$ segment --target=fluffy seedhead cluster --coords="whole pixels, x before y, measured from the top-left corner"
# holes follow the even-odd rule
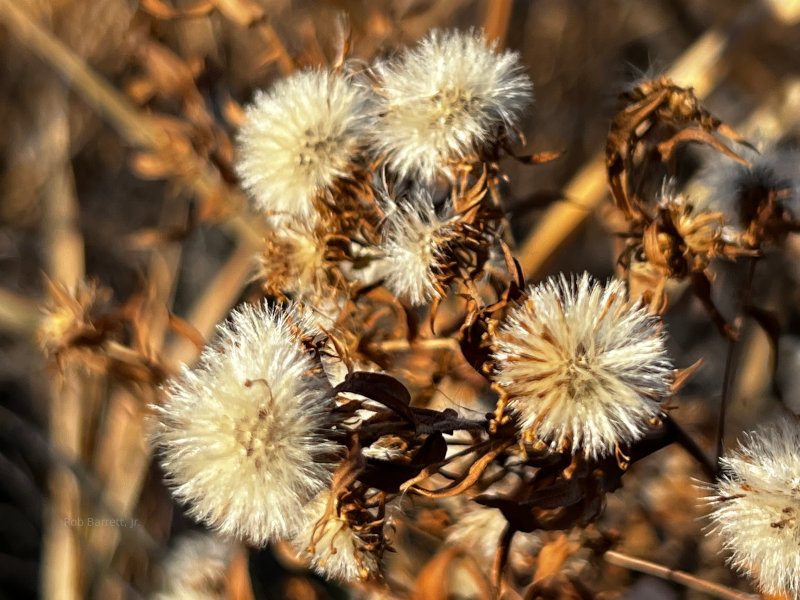
[[[434,31],[421,41],[416,48],[403,51],[397,57],[376,63],[373,72],[378,97],[375,112],[375,126],[371,134],[372,145],[380,156],[385,157],[388,167],[404,178],[414,178],[430,184],[442,175],[453,178],[462,163],[495,158],[496,151],[514,131],[523,111],[532,100],[532,84],[523,71],[516,54],[508,51],[501,53],[482,34]]]
[[[308,218],[315,212],[315,200],[338,181],[351,175],[360,145],[369,123],[365,113],[368,96],[365,90],[357,86],[344,74],[311,69],[277,82],[269,93],[259,92],[247,110],[245,123],[239,134],[240,158],[237,169],[243,184],[262,211]]]
[[[602,513],[606,495],[619,487],[629,465],[676,441],[703,458],[668,414],[666,403],[686,377],[669,359],[660,313],[666,309],[666,281],[688,279],[725,335],[736,337],[710,298],[713,261],[753,256],[793,227],[785,184],[774,182],[757,194],[748,186],[738,228],[733,230],[724,210],[703,209],[686,193],[644,171],[642,156],[659,155],[667,165],[685,140],[703,143],[745,169],[753,166],[719,140],[742,140],[701,106],[692,93],[662,79],[642,85],[623,97],[627,104],[613,122],[607,149],[609,182],[623,226],[622,277],[602,282],[588,276],[558,276],[527,286],[506,237],[499,158],[507,153],[533,88],[514,53],[500,51],[479,32],[432,32],[417,45],[360,69],[344,60],[336,70],[301,70],[256,96],[239,136],[238,172],[266,231],[254,287],[203,353],[197,366],[164,384],[153,436],[169,485],[191,515],[221,533],[258,547],[284,540],[317,571],[333,579],[381,580],[384,551],[391,548],[387,506],[402,495],[434,501],[465,494],[475,503],[449,537],[453,545],[468,543],[483,528],[481,563],[497,546],[493,584],[500,585],[516,531],[531,534],[525,547],[538,552],[538,531],[559,531],[590,524]],[[796,543],[797,465],[787,458],[798,437],[785,428],[765,442],[752,440],[724,464],[727,473],[719,484],[714,519],[739,567],[757,571],[764,590],[797,589]],[[450,398],[453,406],[477,406],[471,414],[431,402],[442,381],[473,389],[471,398]],[[85,299],[65,313],[77,326],[85,327]],[[580,545],[561,537],[563,560]],[[782,551],[795,559],[775,558]]]

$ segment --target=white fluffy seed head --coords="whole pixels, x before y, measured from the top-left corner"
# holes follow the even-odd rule
[[[301,531],[293,540],[293,544],[301,557],[309,561],[316,571],[326,577],[342,581],[367,580],[380,575],[380,564],[379,557],[367,547],[368,540],[363,539],[360,533],[351,528],[346,519],[338,516],[332,504],[330,490],[324,490],[305,508],[305,523]]]
[[[496,335],[494,380],[518,418],[520,428],[529,435],[549,443],[553,449],[571,449],[573,455],[581,450],[585,456],[596,458],[610,454],[618,445],[631,443],[641,438],[651,419],[658,415],[661,400],[670,393],[673,371],[666,352],[660,319],[627,302],[624,282],[613,280],[606,285],[594,282],[586,275],[571,281],[562,275],[528,289],[528,299],[509,313]]]
[[[360,146],[365,127],[367,92],[365,88],[353,85],[345,75],[319,70],[301,71],[277,82],[269,92],[257,92],[253,102],[246,110],[246,120],[239,133],[237,173],[259,209],[268,212],[287,213],[307,218],[314,214],[314,198],[338,179],[347,177]]]
[[[800,425],[795,417],[787,416],[746,434],[737,451],[731,452],[721,459],[723,474],[714,487],[715,496],[710,497],[712,529],[722,537],[725,549],[730,552],[730,563],[739,570],[754,577],[762,591],[776,596],[787,593],[795,599],[800,598],[800,454]]]
[[[440,294],[439,277],[443,273],[446,241],[452,233],[452,225],[445,219],[439,217],[429,196],[420,193],[413,201],[396,206],[393,212],[388,215],[383,230],[383,240],[380,252],[382,257],[380,273],[388,290],[398,297],[408,301],[415,306],[424,304]]]
[[[181,538],[164,563],[164,591],[154,596],[154,600],[184,600],[188,598],[195,600],[225,600],[228,596],[227,574],[235,549],[231,544],[211,535],[195,534]]]
[[[318,361],[306,351],[299,338],[318,333],[310,317],[300,314],[294,306],[285,311],[262,307],[245,306],[234,311],[229,322],[218,328],[218,341],[203,352],[198,366],[165,386],[166,400],[156,411],[159,422],[153,440],[160,450],[164,471],[176,497],[189,505],[189,514],[222,532],[259,546],[293,534],[303,522],[302,507],[328,484],[337,446],[324,438],[324,429],[329,426],[328,415],[333,405],[332,392]]]
[[[433,30],[413,49],[407,49],[398,57],[377,64],[374,69],[379,100],[376,105],[376,122],[371,134],[371,144],[376,154],[385,156],[388,166],[401,177],[418,179],[431,184],[441,173],[447,175],[449,165],[467,160],[474,161],[479,153],[495,143],[504,135],[512,133],[524,109],[532,100],[532,83],[523,70],[517,54],[509,51],[497,52],[495,42],[488,44],[483,33]]]

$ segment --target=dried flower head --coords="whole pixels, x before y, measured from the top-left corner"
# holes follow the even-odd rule
[[[700,196],[708,206],[725,214],[727,223],[739,230],[743,242],[751,246],[757,246],[764,240],[775,241],[786,235],[786,231],[797,230],[795,223],[800,214],[800,180],[797,175],[800,164],[800,153],[792,151],[780,151],[767,148],[760,154],[744,146],[739,146],[736,151],[748,160],[749,164],[735,162],[724,156],[715,155],[700,175],[700,186],[706,193]]]
[[[504,402],[518,415],[520,427],[528,437],[542,439],[558,450],[571,449],[573,454],[581,450],[586,457],[597,458],[613,452],[619,445],[634,442],[642,436],[652,418],[659,415],[659,402],[669,394],[673,371],[666,353],[660,318],[647,314],[645,309],[627,302],[624,282],[613,280],[606,285],[592,282],[587,273],[579,279],[570,281],[562,275],[528,289],[528,298],[510,313],[496,334],[494,357],[496,368],[493,376]]]
[[[269,212],[288,213],[307,218],[314,213],[314,199],[319,193],[335,184],[337,179],[347,177],[360,146],[360,138],[365,128],[364,109],[368,96],[366,90],[353,84],[342,74],[316,70],[307,70],[278,81],[269,93],[259,92],[246,111],[246,120],[238,136],[239,152],[237,170],[243,185],[250,193],[259,209]]]
[[[730,561],[737,569],[754,577],[763,592],[775,595],[788,593],[794,598],[800,598],[800,461],[800,425],[794,417],[788,416],[745,435],[738,448],[721,459],[723,474],[714,487],[715,495],[709,498],[713,509],[710,515],[714,531],[723,537],[725,550],[731,551]]]
[[[306,520],[303,529],[293,540],[293,544],[302,557],[308,560],[319,573],[329,578],[345,581],[372,579],[380,576],[380,556],[374,551],[382,547],[381,540],[371,540],[370,527],[361,527],[348,521],[347,515],[338,514],[329,490],[324,490],[305,509]]]
[[[467,32],[433,30],[413,49],[408,49],[397,58],[379,63],[374,69],[379,97],[376,122],[372,135],[372,145],[377,154],[384,155],[390,168],[404,178],[418,178],[431,183],[453,163],[477,160],[479,154],[513,131],[524,109],[532,99],[532,83],[524,73],[517,54],[509,51],[497,53],[495,43],[488,44],[484,35],[473,31]]]
[[[237,536],[259,546],[294,533],[303,522],[302,507],[329,482],[336,446],[324,437],[329,411],[333,404],[332,393],[318,360],[304,348],[303,338],[318,333],[310,318],[291,306],[287,312],[263,307],[244,306],[233,312],[230,322],[218,328],[219,340],[203,352],[198,365],[164,387],[167,397],[163,405],[156,408],[159,423],[154,438],[162,456],[162,464],[176,497],[190,505],[189,513],[225,534]]]
[[[43,309],[43,315],[36,332],[39,343],[47,355],[53,357],[75,345],[96,343],[102,341],[105,332],[95,322],[100,312],[97,308],[107,301],[110,295],[108,290],[98,288],[95,282],[79,282],[74,291],[68,290],[65,286],[47,279],[48,300]]]
[[[292,294],[295,300],[310,301],[318,299],[325,289],[329,287],[331,272],[326,260],[326,246],[317,231],[301,227],[283,227],[269,231],[266,237],[264,250],[257,258],[258,264],[257,277],[262,281],[266,292],[276,297],[281,297],[285,294]]]
[[[438,216],[432,201],[428,195],[421,193],[410,202],[395,206],[393,212],[389,214],[384,225],[384,240],[381,247],[382,262],[380,272],[384,279],[385,286],[395,295],[408,301],[413,305],[421,305],[435,297],[444,295],[444,291],[442,279],[447,277],[446,246],[454,231],[449,221]]]
[[[197,534],[182,537],[169,556],[164,566],[164,591],[155,596],[155,600],[178,600],[190,598],[194,600],[225,600],[228,596],[227,572],[233,557],[234,548],[230,544],[210,535]]]

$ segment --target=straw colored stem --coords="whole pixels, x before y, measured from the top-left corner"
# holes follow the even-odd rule
[[[635,571],[643,573],[682,585],[692,590],[725,600],[756,600],[758,596],[737,591],[728,587],[701,579],[682,571],[673,570],[652,562],[632,557],[616,551],[607,551],[604,555],[605,560],[611,564]]]
[[[186,320],[197,329],[206,340],[213,332],[215,326],[227,313],[240,294],[245,281],[251,271],[252,261],[257,246],[248,240],[242,240],[237,248],[194,304]],[[190,341],[180,337],[167,347],[165,354],[166,360],[172,363],[190,363],[197,355],[197,347]]]

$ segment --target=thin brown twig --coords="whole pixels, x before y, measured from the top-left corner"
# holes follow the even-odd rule
[[[690,589],[724,600],[758,600],[757,595],[743,593],[725,586],[699,578],[682,571],[674,570],[656,563],[632,557],[622,553],[608,550],[604,555],[605,560],[611,564],[680,584]]]
[[[676,443],[680,446],[695,459],[710,480],[715,480],[717,471],[716,462],[711,461],[706,453],[688,433],[676,422],[671,417],[665,420],[665,426],[669,427],[673,432]]]
[[[458,349],[458,342],[453,338],[433,338],[429,339],[416,340],[412,343],[405,339],[389,340],[371,345],[375,349],[384,352],[401,352],[421,350],[454,350]]]
[[[742,305],[740,311],[742,315],[738,327],[739,335],[729,338],[726,356],[717,426],[716,447],[716,458],[715,462],[718,466],[723,452],[727,411],[731,393],[733,375],[736,369],[736,351],[738,339],[741,334],[745,310],[749,303],[756,266],[758,258],[750,258],[748,266],[747,275],[742,287]]]

